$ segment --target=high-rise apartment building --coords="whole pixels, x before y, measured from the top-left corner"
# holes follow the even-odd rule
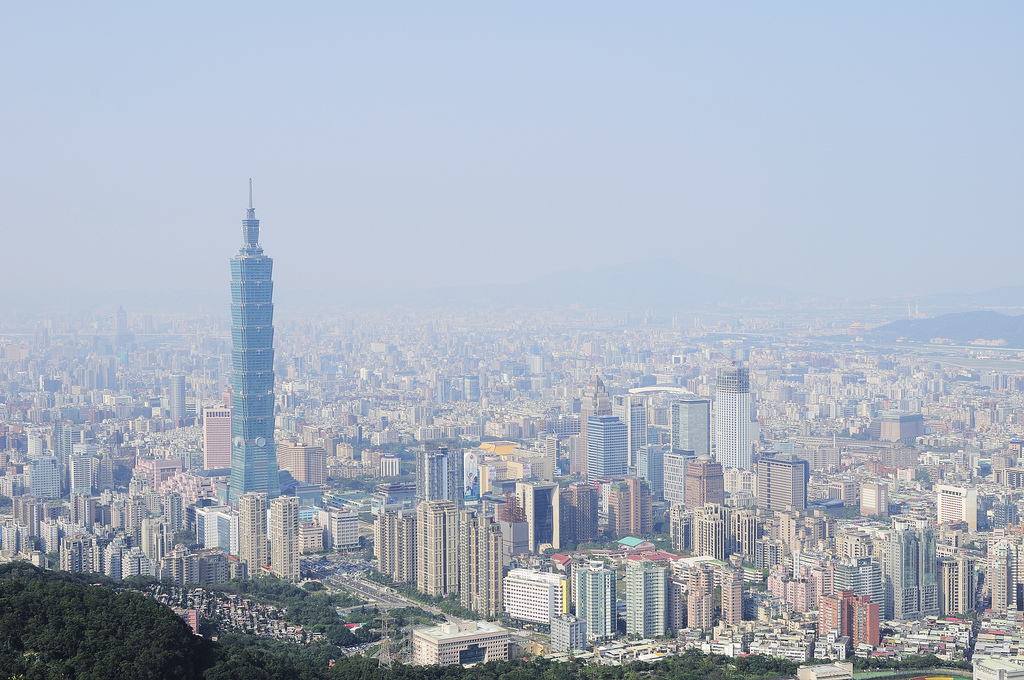
[[[629,636],[635,635],[645,639],[665,635],[667,628],[667,613],[668,567],[650,560],[640,559],[627,559],[625,580],[626,592],[626,631]]]
[[[451,452],[448,447],[443,446],[429,451],[426,447],[416,451],[416,502],[440,500],[449,500],[456,504],[457,508],[461,508],[464,503],[463,470],[463,455],[459,452]]]
[[[862,483],[860,489],[860,514],[864,516],[888,516],[888,485],[883,483]]]
[[[69,460],[69,470],[70,494],[80,494],[89,495],[93,493],[93,486],[94,472],[99,460],[89,455],[72,455]]]
[[[940,616],[952,616],[965,614],[976,609],[976,595],[975,562],[974,558],[968,556],[960,555],[959,556],[943,559],[940,564]]]
[[[556,549],[561,547],[560,489],[557,483],[536,481],[516,482],[516,495],[519,505],[523,510],[528,527],[530,551],[541,552],[541,546],[548,545]]]
[[[723,624],[736,625],[743,621],[743,571],[728,569],[722,573],[721,584],[721,620]]]
[[[869,596],[858,596],[851,590],[837,590],[835,595],[819,598],[819,609],[818,632],[819,637],[826,637],[831,632],[838,636],[849,636],[855,648],[862,644],[877,646],[880,640],[879,617],[879,603],[873,602]]]
[[[263,567],[269,565],[267,530],[267,521],[268,499],[265,493],[250,492],[239,497],[238,501],[239,521],[239,557],[246,562],[249,576],[254,577],[261,575]]]
[[[488,618],[495,618],[502,612],[502,589],[503,555],[502,535],[498,524],[471,509],[461,514],[459,547],[460,553],[459,567],[460,571],[459,586],[461,605]]]
[[[396,511],[383,511],[376,516],[374,526],[375,531],[374,552],[378,560],[378,570],[392,578],[395,583],[415,583],[417,566],[416,525],[416,516],[412,510],[398,510]]]
[[[731,516],[730,510],[722,505],[710,504],[695,510],[694,515],[694,539],[693,556],[708,556],[720,561],[724,561],[728,558],[729,528]]]
[[[271,572],[282,580],[297,582],[300,576],[299,563],[300,548],[299,533],[299,503],[297,497],[278,497],[269,502],[269,532]]]
[[[577,617],[585,622],[588,640],[598,640],[615,636],[617,632],[616,593],[616,575],[614,570],[606,569],[599,561],[577,567],[573,573],[574,585],[572,590]]]
[[[694,566],[690,571],[687,598],[687,625],[689,629],[709,630],[713,627],[715,610],[714,599],[714,574],[706,564],[701,563]]]
[[[692,550],[694,538],[694,511],[680,504],[672,504],[669,511],[669,526],[672,549],[681,552],[686,552]]]
[[[646,400],[643,395],[623,394],[612,396],[612,415],[626,425],[628,448],[628,455],[627,468],[634,468],[638,467],[638,458],[640,450],[647,445],[647,409]]]
[[[752,469],[752,454],[750,436],[750,404],[749,371],[746,367],[719,368],[715,396],[715,459],[725,467],[729,468]]]
[[[944,485],[938,485],[937,490],[937,523],[940,524],[965,522],[969,530],[977,530],[977,518],[978,512],[977,489]]]
[[[186,389],[185,376],[181,374],[172,374],[169,378],[169,412],[170,418],[176,425],[185,418],[186,412]]]
[[[1020,581],[1018,574],[1018,560],[1019,556],[1018,547],[1015,543],[1005,539],[999,541],[994,545],[989,546],[986,557],[985,588],[990,597],[992,611],[996,614],[1002,614],[1010,610],[1016,609],[1017,603],[1016,593],[1017,585]]]
[[[685,504],[691,508],[698,508],[710,503],[723,505],[725,501],[724,490],[724,477],[723,468],[721,464],[704,455],[686,464],[686,483]]]
[[[851,635],[854,648],[864,644],[878,646],[880,642],[880,606],[878,602],[873,602],[869,596],[858,596],[853,599],[852,628]]]
[[[579,474],[585,479],[591,479],[588,462],[589,450],[589,418],[594,416],[601,417],[612,415],[611,401],[599,376],[595,375],[585,391],[581,401],[580,420],[580,444],[576,460],[570,460],[571,472],[575,474]]]
[[[611,534],[617,536],[631,535],[636,536],[648,536],[652,530],[652,499],[649,485],[644,481],[636,477],[628,477],[623,480],[612,484],[609,494],[608,505],[608,529]]]
[[[901,621],[922,619],[927,616],[937,616],[939,612],[939,601],[935,535],[927,520],[896,518],[886,548],[887,567],[885,571],[887,619]]]
[[[273,260],[264,254],[259,242],[259,225],[252,203],[250,181],[250,205],[242,224],[243,244],[237,256],[231,260],[232,324],[232,370],[231,374],[233,415],[232,430],[233,436],[230,486],[229,491],[232,502],[248,492],[265,493],[270,500],[280,494],[274,434],[274,372],[272,280]]]
[[[809,481],[810,469],[808,461],[800,459],[792,454],[780,453],[768,458],[763,458],[757,462],[757,494],[758,506],[763,509],[770,510],[805,509],[807,505],[807,485]]]
[[[458,550],[458,511],[455,503],[449,500],[422,501],[417,508],[417,588],[425,594],[440,597],[459,591]]]
[[[711,455],[710,439],[711,427],[710,417],[711,409],[711,402],[706,399],[681,399],[672,403],[670,409],[671,435],[671,447],[673,452],[680,453],[688,453],[694,456]]]
[[[839,636],[849,636],[853,627],[852,618],[853,613],[852,602],[856,596],[852,591],[846,591],[837,591],[835,595],[822,597],[819,601],[818,636],[823,638],[833,631]]]
[[[649,444],[640,448],[636,460],[637,477],[644,480],[650,485],[652,497],[656,500],[662,500],[664,496],[664,459],[665,451],[662,445]]]
[[[231,409],[224,406],[217,406],[213,407],[204,407],[202,412],[203,420],[203,435],[204,469],[208,470],[217,469],[229,469],[231,465],[232,439],[232,416]]]
[[[561,510],[561,526],[566,535],[560,536],[561,542],[576,543],[592,541],[598,536],[598,500],[597,491],[594,486],[583,483],[572,483],[566,493],[560,495],[564,500]]]
[[[587,480],[592,482],[599,478],[620,477],[627,473],[628,459],[628,437],[626,425],[614,416],[590,416],[587,422]]]
[[[733,513],[731,520],[731,535],[735,553],[741,554],[745,561],[753,563],[755,557],[757,541],[761,539],[762,531],[761,520],[754,511],[742,510]]]
[[[869,596],[872,602],[878,604],[882,612],[886,612],[886,591],[884,583],[881,564],[877,558],[866,556],[839,562],[834,568],[833,574],[834,590],[839,591],[850,591],[859,596]]]

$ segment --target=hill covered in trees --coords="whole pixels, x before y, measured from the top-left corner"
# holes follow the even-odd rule
[[[303,645],[273,641],[250,635],[225,635],[217,642],[193,635],[190,628],[169,608],[140,593],[123,589],[99,576],[42,571],[24,562],[0,565],[0,680],[50,680],[58,677],[77,680],[411,680],[627,680],[644,676],[651,680],[742,680],[795,675],[797,665],[784,659],[754,656],[733,659],[692,650],[651,664],[639,662],[617,667],[553,662],[549,660],[492,662],[466,669],[459,667],[417,667],[398,664],[382,669],[374,659],[358,656],[346,657],[338,647],[327,643]],[[917,660],[922,665],[939,665],[934,658]]]

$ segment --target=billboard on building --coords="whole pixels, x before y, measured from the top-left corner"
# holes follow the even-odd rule
[[[477,451],[467,451],[464,455],[464,501],[468,502],[472,501],[476,501],[480,499],[480,488],[479,459]]]

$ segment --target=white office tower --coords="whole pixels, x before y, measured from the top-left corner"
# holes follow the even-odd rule
[[[711,404],[709,400],[693,398],[674,401],[671,405],[670,419],[671,429],[671,442],[672,450],[679,453],[688,452],[695,457],[711,453],[710,442],[710,422]]]
[[[626,426],[627,430],[628,450],[627,466],[634,469],[638,463],[637,459],[640,449],[647,445],[647,411],[645,398],[641,395],[622,394],[612,396],[612,415],[619,418]]]
[[[43,457],[31,460],[29,466],[29,486],[32,496],[39,498],[56,499],[61,497],[60,488],[60,476],[57,458],[52,456],[43,456]]]
[[[568,583],[565,575],[535,571],[530,569],[511,569],[503,582],[503,603],[505,611],[511,618],[550,625],[553,618],[568,611]]]
[[[978,510],[977,497],[977,489],[944,485],[938,485],[937,490],[937,523],[940,524],[965,522],[969,530],[976,531]]]
[[[271,500],[269,506],[269,518],[270,560],[271,572],[283,580],[297,582],[300,576],[299,557],[300,553],[299,530],[299,503],[297,497],[282,497]]]
[[[78,494],[91,495],[93,492],[93,481],[95,468],[98,460],[88,455],[72,455],[69,462],[70,494]]]
[[[630,559],[626,566],[626,628],[627,636],[638,636],[642,638],[650,638],[665,635],[667,627],[667,607],[668,569],[649,560],[638,560]]]
[[[739,468],[748,471],[752,466],[752,457],[750,435],[750,405],[749,372],[747,368],[731,367],[718,370],[715,400],[715,460],[725,468]]]
[[[594,640],[612,637],[617,633],[616,590],[615,571],[604,568],[603,563],[594,562],[576,570],[574,575],[575,581],[573,592],[576,611],[576,616],[585,622],[588,640]]]

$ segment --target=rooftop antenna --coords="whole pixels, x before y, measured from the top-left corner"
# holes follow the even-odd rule
[[[249,178],[249,209],[253,209],[252,188],[252,180],[253,179]]]

